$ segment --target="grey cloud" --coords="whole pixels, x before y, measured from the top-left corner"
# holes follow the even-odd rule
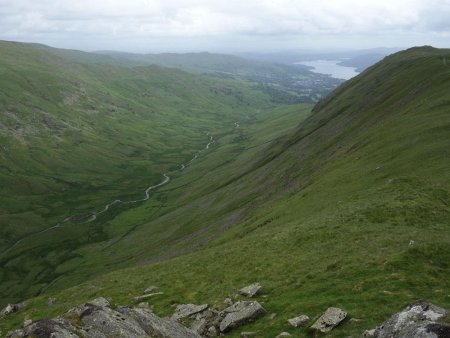
[[[345,48],[358,43],[357,37],[365,39],[358,44],[366,44],[371,41],[375,46],[384,40],[393,43],[418,42],[445,44],[444,37],[450,33],[450,0],[317,0],[313,1],[299,0],[229,0],[224,2],[205,0],[133,0],[98,0],[94,2],[86,0],[71,1],[67,0],[17,0],[13,2],[0,0],[0,39],[41,40],[36,42],[54,43],[59,47],[64,39],[64,47],[81,48],[110,43],[121,48],[130,48],[130,40],[138,46],[150,45],[185,44],[198,49],[208,49],[219,41],[229,44],[223,48],[241,48],[238,41],[246,41],[242,44],[263,48],[270,42],[273,46],[301,43],[315,47],[323,47],[325,43],[341,43]],[[72,40],[74,45],[67,46]],[[426,39],[427,35],[434,38]]]

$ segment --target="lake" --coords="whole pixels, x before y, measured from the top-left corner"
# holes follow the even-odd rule
[[[311,71],[317,73],[326,74],[330,75],[335,78],[343,79],[347,80],[359,74],[354,67],[349,67],[338,65],[339,62],[342,62],[342,60],[315,60],[313,61],[305,61],[295,62],[295,64],[299,64],[308,66],[312,67]]]

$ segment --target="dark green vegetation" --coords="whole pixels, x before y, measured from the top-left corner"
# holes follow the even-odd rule
[[[51,275],[57,279],[44,296],[32,299],[26,310],[0,323],[4,330],[21,324],[26,316],[36,319],[55,315],[76,304],[97,296],[110,296],[118,304],[128,303],[149,284],[157,284],[165,294],[151,300],[157,313],[168,314],[173,310],[171,304],[184,302],[207,303],[219,302],[237,289],[252,282],[261,282],[268,298],[260,298],[268,312],[278,314],[272,322],[263,318],[244,328],[268,337],[291,330],[285,320],[296,315],[307,314],[316,319],[328,306],[341,307],[361,321],[347,322],[329,335],[338,337],[357,336],[365,329],[372,328],[408,303],[423,298],[444,307],[450,308],[450,146],[450,115],[448,109],[450,102],[450,50],[415,48],[390,56],[340,87],[316,106],[308,117],[308,106],[294,106],[240,115],[240,128],[225,127],[212,130],[218,141],[210,152],[156,192],[152,199],[136,208],[126,210],[102,223],[102,238],[79,247]],[[74,237],[78,228],[58,229],[58,236]],[[45,302],[50,295],[59,299],[53,307],[46,307]],[[95,277],[99,273],[114,269],[118,270]],[[292,123],[306,119],[294,129]],[[299,335],[306,336],[309,331],[302,329]]]

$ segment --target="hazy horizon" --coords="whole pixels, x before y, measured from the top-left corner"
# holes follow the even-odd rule
[[[404,48],[420,45],[431,45],[437,47],[450,47],[450,0],[400,0],[390,1],[386,0],[357,2],[348,0],[332,1],[319,0],[312,3],[303,0],[253,1],[228,0],[225,4],[202,0],[169,0],[165,1],[141,0],[126,2],[122,0],[89,2],[85,0],[73,2],[44,0],[40,1],[18,0],[13,3],[0,0],[0,40],[41,43],[54,47],[92,51],[106,50],[145,53],[170,52],[199,52],[204,51],[226,53],[265,53],[299,51],[331,51],[369,49],[380,47],[391,48]]]

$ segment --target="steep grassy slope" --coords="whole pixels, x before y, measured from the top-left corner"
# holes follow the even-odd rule
[[[69,283],[63,279],[44,297],[33,299],[26,310],[2,323],[4,328],[20,324],[24,317],[40,318],[59,313],[70,306],[95,296],[111,296],[116,303],[128,303],[149,284],[158,284],[165,295],[151,300],[158,313],[166,314],[172,311],[171,304],[182,302],[219,302],[243,285],[257,281],[263,283],[265,295],[260,298],[268,312],[278,314],[272,322],[264,318],[246,327],[245,331],[255,331],[264,337],[274,336],[282,331],[295,331],[286,324],[286,318],[305,313],[315,318],[329,306],[340,306],[360,321],[346,322],[329,336],[359,336],[364,329],[373,327],[406,303],[423,298],[445,307],[450,307],[450,191],[449,116],[450,51],[424,47],[411,49],[391,56],[345,84],[314,108],[313,114],[292,131],[288,132],[288,122],[274,122],[273,134],[287,131],[279,137],[271,134],[271,120],[261,117],[262,124],[240,126],[237,138],[224,137],[216,152],[224,164],[206,175],[192,172],[160,190],[156,199],[170,201],[165,206],[171,212],[149,224],[137,227],[115,250],[101,247],[110,254],[128,249],[145,264],[152,260],[145,252],[154,248],[152,238],[159,223],[161,231],[173,221],[179,225],[176,231],[191,232],[169,252],[159,255],[159,259],[183,252],[187,245],[201,244],[198,251],[149,265],[113,272],[69,289],[62,289]],[[172,194],[191,202],[182,208],[170,203]],[[218,161],[212,156],[198,163],[198,170]],[[50,294],[59,300],[51,309],[44,304]],[[215,227],[225,231],[218,237],[213,236]],[[284,111],[285,121],[292,119],[292,114]],[[302,329],[296,335],[307,336],[309,331]],[[202,214],[217,216],[215,222]],[[240,156],[229,156],[239,148]],[[192,232],[199,225],[199,232]]]
[[[192,153],[205,144],[207,131],[230,125],[246,111],[262,107],[266,104],[264,96],[245,87],[225,82],[203,79],[179,72],[164,70],[157,67],[130,69],[94,66],[71,63],[26,45],[3,43],[2,47],[1,72],[1,144],[3,212],[4,216],[9,207],[18,208],[6,218],[13,228],[19,223],[27,223],[32,230],[34,225],[32,220],[18,216],[27,209],[35,194],[40,200],[47,190],[64,191],[52,199],[64,200],[91,192],[103,200],[136,189],[136,194],[140,195],[144,176],[148,178],[144,182],[158,182],[161,172],[191,157]],[[67,201],[75,209],[83,210],[79,200]],[[67,213],[67,208],[63,211],[56,202],[53,208],[59,216]],[[105,196],[101,196],[102,186],[112,190]],[[26,196],[23,202],[13,198],[22,194]],[[41,217],[45,214],[48,223],[49,211],[42,210]],[[33,182],[27,179],[27,175],[33,176]],[[92,206],[92,201],[86,199],[87,205]]]
[[[104,219],[97,222],[85,223],[91,212],[101,210],[105,204],[118,198],[126,200],[143,198],[145,188],[162,180],[162,173],[179,168],[179,164],[188,162],[209,140],[208,132],[221,132],[223,128],[232,128],[235,121],[268,106],[268,97],[242,83],[202,77],[154,66],[130,68],[75,62],[55,55],[41,46],[0,42],[0,224],[1,280],[0,293],[12,300],[36,294],[43,286],[43,281],[53,280],[52,272],[58,264],[74,256],[72,251],[84,244],[109,239],[101,225]],[[52,233],[44,233],[44,238],[29,235],[43,230],[70,216],[76,216],[66,225],[72,225],[72,230],[55,242]],[[112,216],[127,209],[131,205],[123,205],[112,210]],[[24,241],[10,249],[20,239],[26,237]]]

